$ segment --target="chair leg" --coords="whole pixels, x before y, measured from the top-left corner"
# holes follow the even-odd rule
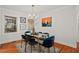
[[[41,52],[41,48],[39,44],[39,52]]]
[[[32,44],[31,46],[31,54],[32,52]]]
[[[21,41],[21,49],[22,47],[22,39]]]
[[[27,44],[25,41],[25,51],[26,53],[26,48]]]
[[[45,50],[43,50],[47,48],[43,47],[42,52],[45,53]]]
[[[48,48],[48,53],[50,53],[50,48]]]
[[[54,51],[54,53],[56,53],[55,48],[53,45]]]

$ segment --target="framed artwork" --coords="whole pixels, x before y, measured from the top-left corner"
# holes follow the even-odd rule
[[[51,27],[52,25],[52,17],[45,17],[47,18],[42,18],[42,27]]]
[[[5,33],[14,32],[18,31],[17,30],[16,23],[16,17],[9,16],[5,16]]]
[[[20,23],[26,23],[26,17],[20,17]]]
[[[25,30],[26,28],[26,24],[20,24],[20,30]]]

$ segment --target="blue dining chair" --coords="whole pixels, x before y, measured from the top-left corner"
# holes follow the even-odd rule
[[[55,51],[54,43],[55,37],[56,36],[51,36],[51,37],[44,39],[43,43],[41,44],[39,44],[46,48],[48,48],[48,52],[50,52],[50,48],[53,47],[54,49],[54,53]]]

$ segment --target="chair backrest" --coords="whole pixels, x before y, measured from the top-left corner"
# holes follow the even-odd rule
[[[30,33],[30,31],[26,31],[25,33]]]
[[[23,35],[21,35],[22,39],[25,39],[23,40],[27,42],[28,40],[27,36]]]
[[[50,36],[52,37],[47,38],[43,41],[43,45],[46,46],[48,46],[49,47],[54,45],[54,42],[55,36]]]
[[[28,35],[27,36],[28,42],[32,42],[30,43],[35,42],[35,40],[34,36]]]
[[[24,35],[21,35],[22,39],[26,39]]]
[[[26,35],[31,35],[31,32],[30,31],[26,31],[25,34]]]
[[[50,38],[52,41],[52,45],[54,45],[55,36],[51,36]]]
[[[41,32],[37,32],[41,34],[43,33]]]
[[[47,38],[49,37],[49,33],[43,33],[43,35],[46,39]]]

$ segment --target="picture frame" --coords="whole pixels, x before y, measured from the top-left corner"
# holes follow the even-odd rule
[[[26,24],[20,24],[20,30],[25,30],[26,28]]]
[[[52,17],[45,17],[47,18],[42,18],[42,27],[51,27],[52,25]]]
[[[13,32],[17,32],[16,19],[16,17],[10,16],[5,16],[5,25],[4,32],[7,33]]]
[[[26,23],[26,17],[20,17],[20,23]]]

